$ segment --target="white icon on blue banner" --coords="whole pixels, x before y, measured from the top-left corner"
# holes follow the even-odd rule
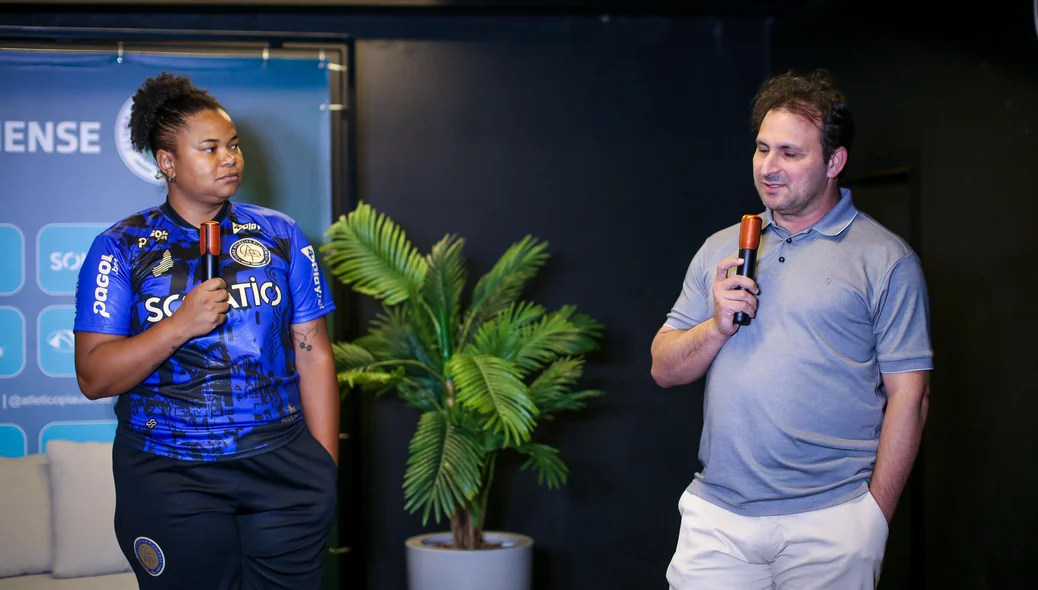
[[[24,282],[25,272],[25,250],[24,237],[20,229],[14,225],[0,222],[0,295],[11,295],[20,290]]]
[[[108,227],[106,224],[96,224],[52,223],[42,227],[37,236],[37,280],[41,290],[50,295],[74,295],[80,268],[95,237]]]
[[[74,336],[73,331],[75,315],[75,306],[50,306],[43,309],[40,313],[38,319],[37,351],[40,370],[46,375],[52,377],[75,377],[74,351]]]
[[[0,378],[8,378],[17,376],[22,372],[25,362],[25,319],[21,312],[16,308],[4,306],[0,306]]]

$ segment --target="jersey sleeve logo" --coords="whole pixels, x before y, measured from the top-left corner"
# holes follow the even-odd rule
[[[259,268],[268,265],[271,259],[271,255],[268,249],[262,243],[250,238],[242,238],[233,243],[229,250],[229,253],[232,259],[246,267]]]
[[[313,285],[319,308],[323,310],[325,306],[323,298],[323,293],[321,275],[315,251],[310,244],[300,250],[309,260],[311,264]]]
[[[109,280],[110,275],[118,275],[119,267],[112,254],[102,255],[98,266],[96,278],[96,287],[94,291],[94,296],[95,300],[92,308],[94,313],[106,318],[111,318],[107,308]]]

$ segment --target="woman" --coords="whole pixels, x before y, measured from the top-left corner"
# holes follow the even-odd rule
[[[113,452],[116,498],[115,531],[121,547],[134,569],[141,589],[320,588],[323,546],[335,513],[339,404],[333,357],[323,316],[335,309],[312,247],[293,220],[277,211],[230,201],[240,185],[244,163],[233,121],[219,103],[187,78],[164,74],[146,81],[134,96],[130,127],[134,148],[152,153],[168,187],[167,201],[118,222],[96,238],[80,273],[76,321],[76,372],[81,390],[90,399],[116,396],[117,431]],[[222,235],[218,278],[203,280],[198,227],[209,219],[218,222]]]

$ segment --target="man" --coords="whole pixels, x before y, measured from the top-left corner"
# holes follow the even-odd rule
[[[652,344],[652,376],[663,388],[689,383],[705,376],[705,417],[700,449],[702,468],[680,499],[681,529],[667,577],[672,589],[832,588],[841,590],[873,588],[878,582],[889,524],[915,458],[926,417],[932,360],[926,288],[918,257],[904,241],[854,207],[850,191],[839,186],[853,138],[853,119],[842,94],[821,70],[808,76],[780,75],[764,83],[753,103],[753,123],[757,133],[753,165],[754,182],[764,206],[755,280],[729,272],[739,264],[739,224],[711,235],[692,259],[678,299]],[[753,318],[747,326],[732,321],[738,311]]]

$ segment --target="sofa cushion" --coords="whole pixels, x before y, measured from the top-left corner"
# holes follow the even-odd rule
[[[56,578],[67,578],[108,574],[130,571],[131,567],[119,548],[114,531],[115,491],[112,469],[112,443],[78,442],[55,440],[47,443],[46,454],[50,468],[51,496],[53,507],[53,562],[52,575]]]
[[[45,455],[37,454],[13,459],[0,457],[0,529],[2,536],[0,551],[0,577],[6,577],[47,572],[52,568],[51,509],[48,466]]]

